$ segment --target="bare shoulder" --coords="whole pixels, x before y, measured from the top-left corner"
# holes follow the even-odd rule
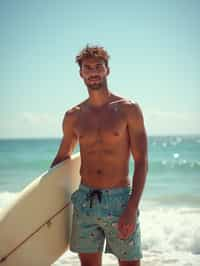
[[[66,122],[68,123],[76,121],[77,118],[80,112],[80,104],[78,104],[68,109],[65,113],[64,118],[64,122],[63,120],[64,124]]]
[[[130,99],[117,95],[115,95],[115,101],[111,102],[114,104],[117,104],[119,108],[123,111],[128,118],[137,119],[138,117],[138,119],[143,117],[142,111],[139,105],[136,101]]]
[[[126,113],[127,114],[129,119],[142,119],[143,117],[142,109],[141,109],[140,105],[136,102],[132,100],[127,100],[127,101],[124,105],[124,109]]]

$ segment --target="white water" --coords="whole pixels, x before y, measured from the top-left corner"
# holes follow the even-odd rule
[[[169,207],[165,207],[154,205],[149,202],[144,202],[140,209],[140,219],[142,235],[142,241],[144,260],[143,258],[144,265],[165,266],[163,265],[180,266],[200,266],[200,208],[183,208],[179,207],[175,208]],[[68,251],[53,265],[68,265],[72,266],[79,265],[79,260],[77,255]],[[18,193],[2,192],[0,194],[0,209],[11,203],[16,197]],[[117,261],[114,256],[107,254],[103,256],[104,265],[117,265]]]

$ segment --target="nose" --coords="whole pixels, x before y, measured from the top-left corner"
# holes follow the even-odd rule
[[[90,71],[92,73],[98,73],[98,70],[94,67],[95,68],[91,68]]]

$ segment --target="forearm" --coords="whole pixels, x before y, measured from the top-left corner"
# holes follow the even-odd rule
[[[132,186],[132,193],[129,200],[129,205],[131,208],[132,209],[137,210],[139,205],[140,200],[141,198],[145,183],[148,169],[148,164],[147,159],[143,159],[145,160],[135,163],[135,167],[134,172]]]

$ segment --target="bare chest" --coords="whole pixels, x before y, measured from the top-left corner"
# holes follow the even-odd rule
[[[107,109],[102,111],[87,111],[81,112],[77,120],[75,127],[75,131],[79,139],[80,144],[91,144],[114,143],[118,141],[123,138],[126,132],[127,125],[125,116],[119,110],[113,109]]]

